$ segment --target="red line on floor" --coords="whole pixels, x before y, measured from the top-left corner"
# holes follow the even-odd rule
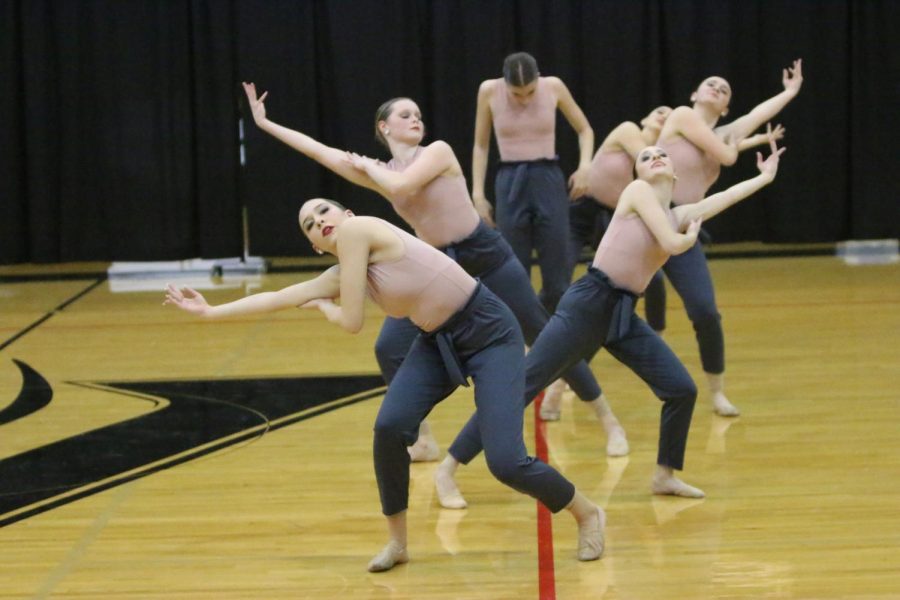
[[[555,583],[552,518],[550,511],[538,501],[537,508],[538,571],[539,581],[539,600],[556,600]],[[535,399],[534,406],[535,440],[536,456],[541,460],[548,463],[548,448],[546,436],[546,423],[539,418],[540,407],[545,393],[541,392]]]

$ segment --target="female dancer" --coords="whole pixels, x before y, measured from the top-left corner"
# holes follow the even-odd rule
[[[632,181],[634,160],[640,150],[655,143],[663,124],[672,110],[667,106],[659,106],[646,116],[639,125],[629,121],[619,124],[605,139],[594,155],[588,175],[586,195],[569,205],[569,272],[571,277],[584,246],[589,243],[595,248],[605,230],[622,190]],[[645,295],[645,305],[648,322],[655,331],[662,331],[665,326],[665,285],[662,274],[658,272],[653,276]],[[539,414],[544,421],[558,420],[561,415],[562,394],[559,389],[560,382],[555,382],[549,388],[540,407]]]
[[[606,137],[594,155],[589,173],[587,195],[570,206],[570,257],[576,261],[585,245],[599,240],[625,186],[633,180],[633,168],[638,151],[648,146],[655,144],[663,125],[672,109],[667,106],[660,106],[652,110],[639,124],[628,121],[619,124]],[[654,275],[647,292],[649,300],[650,290],[657,286],[662,288],[662,311],[656,310],[658,306],[647,304],[647,320],[654,330],[661,331],[664,327],[665,290],[661,275]]]
[[[541,301],[551,314],[570,282],[568,247],[560,242],[568,237],[568,203],[565,178],[558,164],[555,145],[556,110],[560,110],[578,135],[580,154],[579,168],[569,177],[570,198],[575,199],[585,194],[594,140],[593,130],[565,84],[558,77],[540,77],[535,59],[529,54],[522,52],[507,56],[503,65],[503,77],[482,82],[478,92],[472,167],[472,197],[478,211],[485,220],[491,221],[491,208],[484,190],[492,126],[495,132],[501,161],[495,180],[496,208],[496,224],[525,268],[530,274],[532,249],[536,249],[542,280]]]
[[[715,76],[705,79],[691,96],[692,106],[682,106],[673,110],[660,133],[658,144],[668,152],[680,175],[673,192],[673,202],[678,205],[690,204],[701,200],[718,177],[721,165],[734,165],[739,151],[749,143],[744,139],[773,117],[798,94],[802,83],[802,62],[798,58],[791,67],[783,70],[783,91],[756,106],[747,114],[725,125],[717,126],[718,120],[727,114],[732,90],[723,78]],[[706,259],[701,246],[697,245],[688,251],[669,260],[664,267],[664,272],[683,301],[697,337],[703,370],[706,374],[714,412],[723,416],[737,416],[740,412],[724,395],[724,336],[715,300],[713,286]]]
[[[603,141],[594,156],[589,174],[587,195],[570,206],[570,256],[573,261],[573,269],[584,246],[589,243],[595,248],[607,226],[623,190],[633,179],[635,158],[640,150],[649,145],[655,144],[672,109],[667,106],[658,106],[639,123],[622,122]],[[647,322],[654,331],[661,333],[665,328],[666,290],[662,271],[657,271],[653,276],[644,294],[645,309]],[[768,134],[758,134],[742,140],[739,145],[739,152],[766,143],[770,136],[777,140],[783,139],[784,129],[780,124]],[[561,395],[546,396],[540,411],[542,417],[546,414],[559,418]]]
[[[482,442],[490,470],[498,480],[543,502],[553,513],[568,508],[579,524],[578,560],[595,560],[603,553],[604,512],[579,493],[571,483],[550,466],[527,455],[522,435],[524,371],[524,342],[521,331],[508,307],[443,253],[385,221],[372,217],[357,216],[332,200],[312,199],[303,204],[298,215],[301,229],[316,249],[337,256],[339,263],[312,280],[286,287],[277,292],[262,292],[218,306],[210,306],[198,291],[167,286],[165,303],[209,319],[303,307],[319,309],[329,321],[354,334],[363,327],[365,300],[367,296],[393,317],[411,319],[421,330],[386,394],[375,421],[374,460],[383,513],[387,518],[389,543],[369,564],[368,571],[379,572],[408,561],[406,512],[408,504],[410,458],[406,449],[415,439],[418,426],[432,408],[471,376],[474,383],[475,402],[484,436]]]
[[[625,188],[587,274],[572,285],[561,300],[557,310],[526,356],[526,380],[525,399],[530,398],[572,362],[591,357],[602,347],[642,378],[663,402],[657,464],[651,487],[653,493],[689,497],[704,497],[703,491],[678,480],[673,471],[682,469],[687,437],[697,390],[687,370],[661,338],[633,312],[635,300],[669,256],[687,251],[695,244],[701,223],[755,192],[773,180],[784,148],[778,149],[773,139],[770,143],[772,154],[765,160],[757,154],[758,175],[699,202],[670,208],[675,177],[672,161],[661,147],[647,147],[639,153],[635,167],[637,179]],[[471,418],[455,441],[438,469],[451,478],[460,463],[466,464],[480,452],[480,414]]]
[[[570,206],[570,256],[576,261],[585,245],[591,244],[594,250],[605,230],[619,197],[627,184],[633,181],[633,169],[636,156],[643,147],[655,144],[672,108],[659,105],[638,124],[628,121],[618,124],[603,141],[594,156],[589,174],[587,194]],[[665,329],[665,288],[661,273],[657,273],[648,286],[645,297],[648,324],[658,333]],[[739,151],[767,143],[769,138],[767,134],[758,134],[742,140],[739,145]],[[771,133],[775,140],[783,139],[784,129],[779,123]]]
[[[245,82],[244,87],[256,123],[259,128],[350,181],[377,192],[389,201],[397,212],[413,229],[418,237],[448,254],[471,275],[478,278],[510,307],[522,327],[526,343],[531,343],[546,323],[548,316],[535,295],[528,276],[501,235],[484,223],[473,207],[458,160],[449,145],[440,140],[423,147],[424,125],[418,105],[408,98],[396,98],[386,102],[378,109],[375,119],[375,137],[388,147],[393,159],[386,164],[327,146],[302,133],[279,125],[266,118],[264,102],[265,94],[258,98],[254,84]],[[571,368],[564,377],[580,399],[590,402],[600,418],[607,435],[607,451],[612,455],[628,454],[628,446],[624,431],[609,406],[587,364],[582,361]],[[380,368],[389,386],[417,332],[416,328],[407,320],[387,317],[374,347]],[[439,482],[441,504],[458,508],[464,506],[462,499]]]

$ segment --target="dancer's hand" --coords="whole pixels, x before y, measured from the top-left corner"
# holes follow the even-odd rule
[[[785,90],[793,92],[795,94],[799,91],[803,81],[802,70],[802,59],[797,59],[793,62],[793,66],[785,69],[783,69],[783,83]]]
[[[569,193],[569,197],[571,200],[575,200],[587,194],[590,169],[589,165],[578,169],[571,175],[568,181]]]
[[[700,217],[691,220],[684,234],[692,238],[694,243],[699,235],[702,223],[702,217]]]
[[[266,120],[266,112],[264,102],[267,96],[268,92],[264,92],[262,96],[258,97],[254,83],[242,82],[253,117],[254,121],[258,126]]]
[[[376,163],[375,159],[357,154],[353,152],[347,151],[344,156],[344,161],[356,169],[362,172],[366,172],[368,166],[375,165]]]
[[[195,315],[202,316],[209,310],[210,306],[202,295],[194,289],[185,286],[179,290],[174,284],[168,284],[166,288],[166,297],[162,305],[171,304],[185,311]]]
[[[303,309],[316,309],[322,312],[329,321],[338,322],[341,310],[340,306],[335,303],[333,299],[323,298],[319,298],[308,301],[299,307]]]
[[[771,154],[764,160],[761,152],[757,152],[757,166],[761,174],[767,176],[770,181],[774,179],[777,172],[780,156],[786,149],[786,147],[778,148],[771,128],[771,124],[767,124],[767,134],[769,137],[769,143]]]
[[[483,196],[474,196],[473,194],[472,200],[477,213],[490,227],[495,228],[496,226],[493,216],[493,208],[489,201]]]
[[[767,126],[767,131],[766,135],[769,140],[782,140],[787,130],[780,124],[777,124],[773,130],[769,123]]]

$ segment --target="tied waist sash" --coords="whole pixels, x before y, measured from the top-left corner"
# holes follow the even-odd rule
[[[631,317],[634,312],[636,303],[639,296],[631,291],[617,287],[603,271],[592,266],[588,266],[587,275],[604,287],[608,288],[609,292],[606,305],[606,310],[610,311],[611,315],[607,332],[604,343],[610,343],[620,339],[628,333],[630,327]]]
[[[469,387],[465,371],[453,341],[453,331],[457,325],[469,318],[477,305],[479,299],[483,296],[485,288],[479,280],[475,289],[465,305],[438,328],[429,332],[422,331],[422,335],[429,339],[433,339],[439,350],[442,360],[453,384]]]

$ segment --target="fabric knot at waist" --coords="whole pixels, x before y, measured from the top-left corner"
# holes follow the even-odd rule
[[[593,266],[589,266],[586,275],[591,278],[599,285],[609,290],[609,300],[605,308],[611,311],[611,316],[605,342],[609,343],[619,339],[627,334],[630,326],[631,316],[634,312],[639,295],[625,289],[617,287],[607,274]]]
[[[466,304],[439,327],[429,332],[422,331],[422,335],[434,341],[438,348],[443,362],[452,382],[457,385],[468,387],[467,376],[454,344],[453,337],[454,329],[469,318],[478,304],[486,289],[481,282],[477,281],[476,287]]]

